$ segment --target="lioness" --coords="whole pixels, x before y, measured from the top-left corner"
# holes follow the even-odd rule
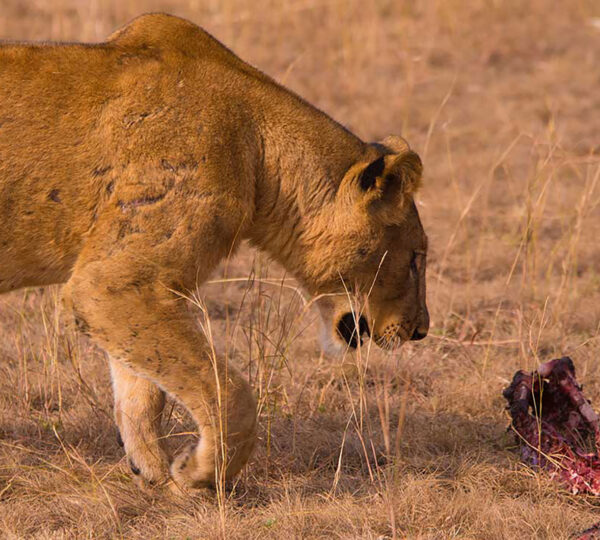
[[[243,376],[223,359],[214,357],[182,293],[195,289],[244,238],[267,252],[317,297],[329,347],[340,343],[355,347],[365,331],[384,349],[427,335],[429,322],[425,299],[425,265],[427,242],[413,199],[422,174],[421,160],[401,137],[391,137],[380,143],[365,143],[336,122],[237,57],[195,24],[162,13],[140,17],[99,44],[2,44],[0,54],[0,293],[28,286],[65,283],[63,301],[76,326],[109,354],[115,401],[115,417],[131,468],[142,483],[166,483],[193,488],[234,476],[248,460],[255,443],[256,411],[254,394]],[[171,462],[161,442],[160,418],[165,392],[177,398],[190,412],[200,428],[200,442]],[[356,321],[348,302],[347,291],[369,294],[369,311]]]

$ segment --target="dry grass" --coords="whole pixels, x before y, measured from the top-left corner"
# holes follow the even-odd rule
[[[401,130],[424,158],[427,176],[419,203],[430,241],[429,301],[433,324],[429,339],[390,355],[368,348],[339,360],[320,357],[313,312],[303,312],[301,299],[280,280],[284,273],[264,257],[245,248],[229,264],[225,275],[244,279],[218,282],[203,287],[215,346],[247,372],[260,399],[260,442],[254,458],[227,499],[201,498],[185,503],[138,491],[129,477],[111,419],[111,393],[105,357],[85,340],[66,334],[57,320],[57,289],[22,291],[0,297],[0,537],[257,538],[567,538],[598,520],[599,501],[570,495],[543,477],[520,466],[511,448],[501,391],[517,368],[531,368],[540,360],[566,354],[573,356],[588,395],[600,408],[600,30],[591,23],[600,13],[594,0],[503,2],[494,0],[380,1],[303,0],[284,6],[272,0],[215,0],[41,1],[1,0],[0,38],[98,40],[141,11],[165,10],[200,23],[244,57],[298,92],[370,141]],[[174,448],[182,444],[191,425],[180,409],[168,406],[165,421]]]

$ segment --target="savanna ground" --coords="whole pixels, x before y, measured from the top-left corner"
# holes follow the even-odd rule
[[[432,326],[429,338],[388,355],[366,344],[358,353],[339,358],[323,358],[318,347],[316,316],[281,269],[245,246],[202,290],[214,345],[248,374],[260,403],[260,441],[255,455],[232,492],[185,502],[138,490],[131,479],[112,422],[110,381],[104,354],[84,339],[68,333],[58,321],[58,288],[20,291],[0,297],[0,532],[1,537],[254,538],[567,538],[600,520],[599,500],[570,494],[544,476],[526,469],[516,460],[501,392],[517,369],[532,369],[541,360],[571,354],[587,394],[600,409],[600,21],[600,6],[592,0],[535,1],[303,1],[284,3],[265,0],[153,0],[1,0],[0,37],[6,39],[98,41],[139,13],[160,10],[183,16],[205,27],[240,55],[296,91],[369,141],[401,132],[422,156],[427,172],[418,205],[430,240],[428,295]],[[169,404],[164,420],[174,451],[188,440],[192,425],[180,408]]]

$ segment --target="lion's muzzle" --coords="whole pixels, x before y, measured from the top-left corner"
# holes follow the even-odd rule
[[[385,350],[392,350],[398,348],[405,342],[409,340],[416,341],[424,339],[428,333],[429,322],[427,317],[427,324],[422,324],[415,327],[412,331],[400,323],[395,323],[389,324],[380,332],[374,332],[373,337],[376,344],[381,348]]]

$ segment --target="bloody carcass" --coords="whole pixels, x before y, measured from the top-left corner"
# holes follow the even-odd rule
[[[598,496],[600,492],[600,422],[590,403],[583,395],[581,386],[576,381],[574,364],[568,356],[541,364],[536,371],[529,373],[522,371],[515,373],[511,385],[502,392],[508,404],[516,440],[519,445],[522,461],[534,468],[539,468],[547,471],[573,493],[586,493]]]

